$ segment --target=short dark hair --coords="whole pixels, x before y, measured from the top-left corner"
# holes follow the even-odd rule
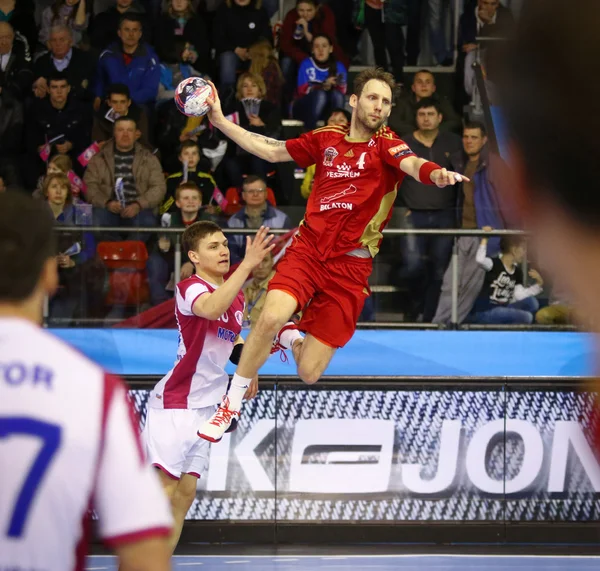
[[[590,71],[596,63],[597,54],[600,50],[600,37],[596,25],[600,18],[600,2],[577,0],[566,3],[561,0],[531,0],[524,5],[517,31],[516,39],[508,44],[508,49],[498,61],[502,63],[497,81],[507,125],[507,134],[526,166],[528,187],[542,202],[544,193],[550,195],[578,222],[594,229],[600,229],[600,193],[592,190],[597,184],[597,166],[600,162],[600,147],[597,142],[600,129],[600,114],[596,112],[586,116],[585,124],[567,112],[580,97],[581,78],[585,77],[585,100],[596,101],[600,98],[600,76]],[[585,18],[580,17],[584,10]]]
[[[215,223],[211,221],[200,221],[194,223],[187,227],[182,236],[182,243],[184,248],[184,252],[195,251],[197,248],[200,241],[204,238],[218,232],[222,232],[222,229]]]
[[[386,83],[390,88],[392,92],[392,96],[393,98],[396,88],[396,84],[393,75],[382,68],[369,68],[362,71],[355,77],[353,85],[353,93],[359,98],[367,82],[371,80],[377,80]]]
[[[69,79],[67,75],[64,71],[60,71],[56,70],[52,72],[51,72],[48,77],[48,84],[49,86],[52,81],[66,81],[68,85],[69,83]]]
[[[351,115],[346,109],[342,108],[335,108],[330,111],[328,118],[335,114],[342,113],[346,118],[349,124],[351,120]]]
[[[106,98],[108,99],[112,95],[122,95],[126,96],[130,101],[131,99],[130,91],[127,85],[120,83],[114,83],[109,86],[106,92]]]
[[[119,116],[114,122],[113,129],[121,122],[133,122],[137,129],[137,121],[129,115],[124,115],[126,116]]]
[[[479,129],[481,133],[482,138],[483,137],[487,136],[487,133],[485,125],[482,122],[474,120],[470,120],[465,122],[463,128],[463,132],[467,129]]]
[[[505,254],[509,253],[512,248],[517,246],[524,245],[526,239],[522,236],[516,235],[512,235],[510,236],[502,236],[500,240],[500,249],[501,253]]]
[[[0,193],[0,302],[23,302],[33,294],[41,276],[43,268],[48,259],[56,255],[56,238],[53,231],[54,221],[46,202],[38,200],[19,192]]]
[[[140,24],[143,28],[143,22],[142,18],[138,13],[134,12],[124,12],[119,19],[118,29],[120,29],[122,25],[125,21],[136,22]]]
[[[435,76],[433,72],[428,69],[423,68],[415,72],[415,73],[413,77],[413,83],[415,78],[418,74],[422,74],[424,73],[432,76],[434,84],[435,84]]]
[[[246,186],[253,183],[260,181],[261,182],[267,187],[266,182],[264,178],[258,175],[252,174],[244,178],[242,184],[242,189]]]
[[[415,114],[421,109],[433,107],[435,108],[438,114],[442,113],[440,104],[439,104],[438,100],[432,97],[427,97],[421,99],[417,102],[415,110]]]
[[[180,144],[178,151],[178,155],[182,155],[181,154],[185,149],[190,148],[197,148],[200,152],[200,147],[198,143],[195,141],[188,139],[187,139]]]

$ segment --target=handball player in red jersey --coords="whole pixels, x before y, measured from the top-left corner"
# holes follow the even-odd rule
[[[380,69],[367,69],[357,76],[349,103],[353,110],[350,126],[326,126],[287,141],[280,141],[247,131],[224,118],[216,90],[208,116],[212,124],[245,150],[269,162],[295,161],[301,168],[316,164],[313,190],[308,201],[305,217],[293,242],[278,265],[276,274],[270,283],[262,314],[249,335],[227,395],[215,415],[200,427],[199,436],[213,442],[219,441],[224,432],[236,425],[244,394],[273,349],[292,349],[299,375],[306,384],[314,384],[326,369],[336,349],[344,346],[351,338],[369,290],[368,279],[371,273],[373,258],[379,250],[383,230],[391,215],[398,188],[406,175],[411,176],[423,183],[442,187],[466,180],[461,174],[447,171],[435,163],[416,157],[409,147],[384,125],[392,109],[394,82],[392,75]],[[288,320],[298,310],[303,310],[303,316],[298,326]]]

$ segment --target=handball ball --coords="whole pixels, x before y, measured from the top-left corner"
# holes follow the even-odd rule
[[[208,82],[199,77],[191,77],[180,82],[176,89],[174,100],[177,107],[180,112],[187,116],[199,117],[205,115],[210,109],[206,101],[207,97],[212,96],[212,89]]]

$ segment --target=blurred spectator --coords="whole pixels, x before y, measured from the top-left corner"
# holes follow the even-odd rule
[[[292,228],[289,217],[283,212],[268,204],[266,197],[267,188],[266,183],[260,176],[250,175],[243,181],[243,198],[246,204],[241,210],[229,218],[227,224],[229,228],[246,228],[257,229],[264,225],[273,229]],[[230,235],[229,242],[231,261],[236,262],[244,258],[246,239],[243,234]]]
[[[364,4],[365,18],[365,24],[373,45],[375,61],[377,66],[388,70],[388,54],[396,82],[401,85],[403,81],[404,53],[405,52],[403,26],[407,23],[408,0],[356,0]]]
[[[24,148],[24,144],[25,134],[23,104],[8,93],[0,92],[0,167],[3,171],[5,183],[20,186],[22,180],[20,170],[20,165]],[[24,173],[26,168],[23,164]]]
[[[112,139],[114,128],[114,122],[119,117],[130,117],[136,122],[137,128],[137,140],[146,147],[151,148],[149,137],[149,130],[147,118],[144,110],[140,107],[131,101],[129,89],[125,84],[113,84],[108,88],[106,100],[101,105],[98,111],[94,112],[92,131],[92,140],[100,144],[101,149],[108,140]]]
[[[179,41],[187,45],[189,56],[186,61],[202,74],[212,74],[213,66],[210,56],[211,45],[207,27],[203,18],[196,14],[190,0],[167,0],[164,10],[156,25],[153,42],[156,48],[157,53],[161,61],[171,58],[175,48],[175,43]]]
[[[410,298],[415,306],[411,310],[414,318],[422,314],[423,322],[429,322],[433,319],[438,303],[442,281],[450,258],[452,247],[452,237],[443,235],[405,235],[401,237],[403,262],[395,278],[400,282],[408,284],[412,294]],[[454,186],[443,188],[423,184],[410,177],[406,177],[400,187],[398,195],[400,205],[408,209],[405,221],[411,228],[447,229],[454,228],[456,223],[456,214],[457,192]],[[453,133],[439,131],[442,116],[437,102],[431,99],[422,99],[417,106],[416,121],[419,128],[403,140],[418,156],[437,163],[443,168],[454,169],[450,159],[451,155],[462,150],[461,138]]]
[[[284,19],[280,35],[281,66],[286,82],[294,85],[296,81],[297,71],[304,60],[312,55],[312,45],[313,37],[318,34],[324,34],[335,42],[336,34],[336,27],[334,15],[331,9],[326,4],[319,4],[318,0],[297,0],[296,7],[287,13]],[[348,67],[349,61],[344,53],[338,45],[334,42],[334,53],[337,59]]]
[[[457,217],[458,227],[465,229],[474,229],[488,226],[500,229],[506,228],[502,215],[502,210],[497,189],[498,185],[489,166],[486,131],[484,125],[478,122],[467,122],[463,132],[463,151],[451,156],[453,168],[470,179],[470,182],[464,182],[459,186]],[[477,299],[486,273],[476,261],[476,254],[480,241],[478,237],[470,236],[462,236],[457,239],[458,289],[458,323],[463,322]],[[452,289],[452,268],[450,264],[444,275],[439,303],[433,323],[451,323]],[[493,236],[488,243],[487,250],[490,256],[498,255],[500,239]]]
[[[321,34],[315,34],[312,41],[313,49],[313,56],[303,60],[298,73],[297,88],[298,97],[293,104],[293,114],[296,119],[302,120],[308,130],[314,129],[318,121],[324,118],[331,109],[344,107],[347,84],[347,70],[341,62],[337,61],[333,53],[333,46],[330,39],[326,36]]]
[[[145,10],[141,3],[136,0],[117,0],[115,6],[111,7],[106,10],[99,13],[94,17],[90,25],[89,33],[91,46],[98,51],[102,51],[114,42],[119,41],[118,32],[121,19],[124,15],[136,15],[142,24],[144,36],[144,41],[149,42],[151,41],[150,27],[145,16]]]
[[[243,192],[242,186],[238,187],[231,187],[227,189],[225,196],[227,203],[223,213],[227,217],[237,213],[244,207],[244,200],[242,196]],[[275,195],[272,189],[267,186],[266,193],[266,200],[271,206],[276,207],[277,205]]]
[[[0,193],[2,192],[6,192],[7,188],[6,184],[2,175],[0,175]]]
[[[508,236],[501,239],[501,253],[499,257],[491,258],[487,256],[487,236],[482,239],[476,255],[477,262],[486,272],[484,283],[478,299],[468,319],[470,323],[489,324],[523,324],[528,325],[532,323],[539,306],[536,296],[542,292],[543,280],[539,273],[533,269],[527,274],[536,282],[533,286],[525,287],[523,273],[520,266],[523,262],[526,254],[524,238]],[[484,230],[491,230],[491,227],[485,227]]]
[[[67,77],[63,72],[56,72],[48,77],[49,98],[34,100],[28,115],[27,140],[27,148],[31,157],[30,174],[33,178],[29,180],[33,188],[44,166],[40,153],[48,142],[50,146],[50,155],[56,153],[68,155],[75,165],[77,158],[89,144],[91,124],[91,117],[87,109],[78,101],[69,95],[71,90]]]
[[[137,124],[131,117],[120,117],[114,121],[114,144],[106,144],[101,151],[92,158],[88,165],[84,179],[87,186],[88,201],[94,206],[95,224],[103,226],[153,226],[157,223],[153,210],[157,208],[164,198],[166,187],[161,165],[156,156],[136,141]],[[117,235],[112,235],[112,239],[117,239]],[[117,192],[122,195],[120,201]]]
[[[180,162],[181,170],[172,174],[167,178],[166,185],[167,190],[164,201],[160,209],[161,214],[167,212],[173,212],[178,206],[176,204],[176,190],[184,183],[194,184],[201,194],[201,204],[208,205],[211,200],[216,184],[211,174],[200,169],[200,162],[201,156],[200,149],[197,143],[191,140],[186,140],[181,144],[178,157]]]
[[[16,100],[23,101],[30,91],[33,80],[33,73],[31,67],[31,59],[27,49],[26,43],[22,41],[15,41],[15,36],[13,28],[9,23],[0,21],[0,91],[6,93]]]
[[[403,94],[395,100],[388,122],[390,128],[402,137],[413,132],[416,127],[415,117],[418,104],[423,99],[431,99],[436,102],[442,115],[442,121],[439,127],[440,131],[460,132],[462,125],[461,119],[454,109],[450,101],[445,96],[439,96],[436,92],[435,76],[429,70],[420,70],[414,76],[410,93]]]
[[[262,6],[261,0],[224,0],[217,11],[213,25],[214,37],[213,42],[218,60],[220,79],[220,96],[224,102],[236,83],[236,75],[239,71],[248,69],[249,63],[248,48],[261,38],[271,39],[272,35],[268,14]]]
[[[197,77],[202,76],[200,72],[194,68],[191,62],[194,58],[194,52],[190,49],[190,45],[182,41],[175,41],[172,46],[172,53],[167,56],[160,65],[160,80],[157,100],[157,104],[161,105],[166,102],[171,102],[175,95],[175,90],[180,82],[190,77]]]
[[[259,76],[264,80],[266,91],[264,99],[277,107],[281,106],[282,100],[283,75],[276,58],[271,44],[268,40],[264,39],[253,44],[249,49],[249,53],[250,65],[249,72]]]
[[[252,273],[252,281],[243,288],[245,302],[243,320],[243,327],[250,327],[257,322],[264,305],[268,286],[270,281],[275,274],[274,265],[274,258],[272,253],[269,253],[255,269]]]
[[[56,318],[69,319],[73,317],[77,309],[84,301],[84,295],[91,302],[97,303],[100,299],[104,280],[92,280],[84,281],[86,272],[94,266],[95,248],[95,242],[92,234],[88,232],[74,233],[59,232],[58,237],[58,252],[57,260],[59,271],[59,288],[56,295],[50,300],[50,318]],[[67,176],[62,173],[54,173],[47,176],[43,181],[42,193],[58,225],[76,226],[76,209],[73,205],[71,191],[71,184]]]
[[[142,30],[141,20],[137,14],[126,13],[121,20],[118,31],[119,41],[112,43],[100,56],[97,72],[95,110],[99,109],[102,100],[106,95],[109,84],[120,83],[128,86],[132,100],[139,105],[153,105],[156,99],[160,80],[160,68],[157,56],[149,44],[141,42]]]
[[[6,22],[10,23],[14,31],[16,37],[22,36],[27,45],[27,52],[31,53],[35,47],[37,40],[38,32],[33,15],[34,11],[34,4],[33,0],[0,0],[0,21]]]
[[[86,8],[86,0],[55,0],[52,5],[46,8],[42,14],[42,20],[39,35],[39,43],[45,47],[50,37],[50,31],[53,26],[63,25],[71,29],[73,45],[78,46],[82,43],[83,33],[87,30],[88,24],[88,16]]]
[[[238,78],[235,100],[223,109],[226,115],[237,113],[239,117],[239,124],[249,131],[273,138],[279,138],[281,126],[281,114],[278,108],[265,99],[266,88],[262,77],[246,72]],[[227,151],[220,167],[227,183],[222,186],[241,186],[244,174],[257,174],[265,179],[271,167],[270,163],[247,152],[232,141],[228,141]]]
[[[47,81],[49,76],[56,72],[61,72],[65,74],[72,89],[72,96],[84,102],[91,101],[93,97],[92,85],[95,68],[95,63],[88,53],[73,46],[72,32],[70,28],[62,24],[51,27],[49,34],[48,45],[49,52],[43,54],[35,60],[34,73],[35,81],[33,86],[35,97],[44,98],[48,93],[48,86]]]
[[[515,23],[512,13],[509,9],[501,5],[500,0],[473,0],[467,3],[460,19],[457,44],[460,56],[457,63],[457,70],[464,73],[464,89],[468,96],[472,96],[475,83],[474,71],[472,66],[476,59],[478,45],[476,39],[478,37],[505,37],[513,31]]]
[[[45,175],[40,176],[38,180],[38,185],[33,193],[33,197],[38,198],[45,198],[44,191],[44,182],[50,174],[62,174],[67,176],[73,165],[69,156],[67,155],[56,154],[48,161]],[[73,186],[71,183],[71,198],[73,195]]]
[[[165,288],[174,269],[174,263],[173,246],[175,238],[174,234],[166,234],[159,237],[155,244],[150,248],[151,251],[147,266],[152,305],[156,305],[172,297],[173,293],[168,294]],[[185,182],[176,188],[175,197],[176,208],[171,212],[163,214],[161,218],[161,227],[184,228],[198,221],[213,219],[202,207],[202,195],[199,188],[192,182]],[[194,273],[194,267],[190,260],[186,251],[182,251],[182,264],[178,281],[188,278]]]
[[[350,124],[351,116],[349,112],[341,108],[336,108],[331,111],[326,123],[328,126],[333,125],[339,125],[346,126]],[[303,198],[307,200],[312,190],[312,186],[315,172],[315,165],[311,165],[306,170],[305,175],[301,187],[301,193]]]

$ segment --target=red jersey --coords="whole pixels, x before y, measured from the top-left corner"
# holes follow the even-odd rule
[[[305,217],[300,228],[300,239],[307,241],[316,251],[319,259],[324,260],[346,254],[360,248],[367,249],[373,258],[377,253],[382,239],[382,231],[390,219],[398,188],[406,174],[398,168],[402,160],[415,155],[408,146],[389,128],[383,127],[367,141],[352,141],[348,136],[348,128],[340,126],[326,126],[287,141],[286,148],[296,163],[303,168],[316,164],[313,188],[308,201]]]

